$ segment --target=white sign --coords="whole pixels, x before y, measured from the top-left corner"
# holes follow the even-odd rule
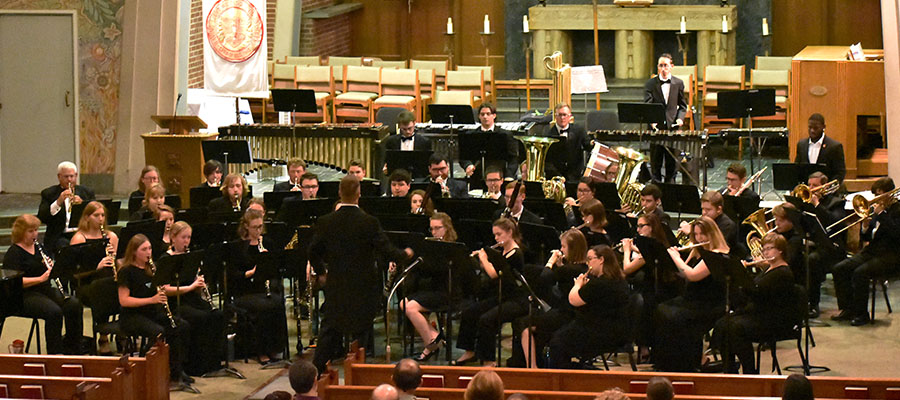
[[[597,93],[604,93],[609,91],[607,87],[604,70],[602,65],[593,66],[571,67],[571,92],[574,94]]]

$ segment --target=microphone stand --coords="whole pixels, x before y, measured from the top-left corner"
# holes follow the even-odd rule
[[[533,303],[537,302],[543,312],[547,312],[551,310],[551,306],[543,300],[538,297],[520,271],[515,271],[515,276],[523,285],[529,293],[528,322],[529,339],[528,342],[528,353],[526,361],[526,368],[531,368],[534,361],[531,354],[533,333],[531,331],[533,324]]]
[[[385,357],[387,362],[390,362],[391,358],[390,331],[390,308],[391,300],[398,289],[408,276],[412,269],[422,261],[422,257],[417,257],[412,263],[401,272],[400,277],[390,290],[387,300],[386,307],[385,330],[385,340],[386,344],[385,349]]]
[[[803,339],[804,343],[803,352],[801,356],[802,365],[794,365],[786,367],[785,370],[790,371],[802,371],[804,375],[808,376],[815,372],[826,372],[831,371],[829,367],[825,366],[815,366],[810,364],[810,347],[812,335],[808,309],[809,305],[809,290],[811,279],[811,274],[809,261],[810,251],[810,244],[812,240],[812,236],[808,229],[804,229],[804,252],[805,276],[807,292],[807,299],[805,304],[803,322]],[[816,215],[808,212],[804,211],[803,216],[815,218],[817,223],[821,225]],[[813,341],[811,346],[816,346]]]

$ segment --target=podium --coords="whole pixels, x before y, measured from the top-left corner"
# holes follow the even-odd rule
[[[166,132],[151,132],[140,135],[144,141],[145,164],[155,166],[159,169],[161,182],[166,188],[168,194],[179,194],[184,204],[190,204],[190,188],[203,182],[205,178],[203,174],[204,159],[202,149],[201,142],[205,140],[215,140],[219,133],[198,133],[190,131],[200,128],[206,127],[206,123],[202,121],[199,117],[186,115],[177,117],[155,115],[150,118],[160,126],[170,130]]]
[[[168,129],[168,134],[179,135],[185,135],[197,130],[207,128],[207,124],[197,116],[187,115],[180,116],[154,115],[150,117],[157,125],[164,129]]]

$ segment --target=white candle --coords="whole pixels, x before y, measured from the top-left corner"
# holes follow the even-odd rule
[[[722,24],[722,33],[728,33],[728,27],[727,16],[723,15]]]
[[[486,14],[485,13],[483,26],[484,30],[483,33],[490,33],[490,23],[489,16]]]
[[[448,17],[447,24],[446,33],[450,35],[454,34],[453,30],[453,26],[452,17]]]
[[[528,33],[530,32],[529,25],[528,17],[527,15],[523,15],[523,31],[524,33]]]
[[[763,18],[762,21],[762,35],[764,36],[768,36],[769,34],[769,28],[767,20],[767,18]]]
[[[680,27],[680,32],[681,34],[685,34],[686,32],[686,18],[685,16],[681,16]]]

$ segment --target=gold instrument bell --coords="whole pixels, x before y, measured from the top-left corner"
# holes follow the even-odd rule
[[[746,224],[751,226],[754,229],[746,235],[746,242],[751,254],[754,259],[762,258],[762,240],[768,233],[773,232],[775,228],[769,225],[770,221],[766,219],[766,213],[770,211],[770,209],[761,208],[745,218],[742,224]]]
[[[645,160],[644,156],[638,151],[628,148],[619,146],[615,150],[619,157],[619,171],[616,180],[616,185],[618,193],[620,197],[622,206],[630,205],[632,210],[636,211],[641,209],[640,200],[640,192],[644,189],[644,185],[637,182],[640,171],[639,167]]]
[[[792,190],[791,195],[799,198],[804,202],[810,203],[813,194],[819,195],[820,197],[832,194],[838,191],[840,187],[840,183],[836,180],[832,180],[821,186],[812,189],[805,184],[801,183],[799,184]]]

